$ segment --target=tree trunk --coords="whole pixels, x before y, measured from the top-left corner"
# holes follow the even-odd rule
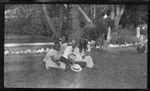
[[[43,4],[42,6],[44,14],[45,14],[46,19],[52,30],[54,34],[58,39],[60,36],[57,32],[49,16],[48,17],[48,12],[46,10],[46,5]]]
[[[95,26],[95,22],[96,14],[96,8],[95,4],[93,5],[91,5],[90,9],[91,7],[91,21],[92,21],[94,26]]]
[[[119,34],[119,30],[118,29],[120,20],[122,15],[124,11],[125,6],[124,6],[121,8],[118,4],[115,8],[113,5],[111,16],[112,20],[113,18],[114,20],[115,29],[117,33],[117,36]],[[116,10],[115,11],[115,9],[116,9]]]
[[[119,34],[119,30],[118,32],[119,25],[119,21],[120,21],[119,17],[116,17],[115,22],[114,20],[115,30],[117,33],[118,36]]]
[[[116,7],[112,6],[111,15],[111,19],[114,20],[115,16],[115,8]]]
[[[78,8],[79,10],[83,15],[87,21],[88,22],[89,22],[91,26],[94,26],[92,21],[83,9],[78,5]]]
[[[136,37],[139,38],[140,36],[140,27],[137,27],[136,32]]]
[[[80,33],[81,31],[79,19],[78,7],[75,5],[73,5],[71,10],[72,24],[72,29],[73,27],[72,34],[72,38],[78,40],[80,39],[81,35]]]
[[[60,22],[59,23],[59,27],[58,32],[60,36],[62,33],[62,28],[64,17],[64,11],[63,13],[64,8],[63,10],[64,6],[62,5],[60,5],[60,10],[59,14],[60,12],[59,18]]]
[[[40,7],[41,7],[42,13],[40,17],[41,17],[42,23],[45,30],[48,35],[51,35],[52,33],[52,31],[50,31],[50,27],[48,23],[47,22],[46,20],[45,22],[45,16],[44,12],[42,8],[42,4]]]
[[[95,20],[96,14],[96,7],[94,3],[93,9],[94,7],[93,17]]]
[[[107,39],[107,43],[109,43],[111,38],[111,29],[112,28],[108,27]]]

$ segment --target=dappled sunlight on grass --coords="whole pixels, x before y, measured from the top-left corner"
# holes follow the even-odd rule
[[[95,64],[99,65],[99,70],[95,70],[88,68],[83,69],[80,73],[76,73],[70,70],[66,71],[68,72],[63,72],[59,70],[54,68],[49,68],[51,69],[47,70],[46,71],[45,64],[41,62],[45,54],[29,55],[19,55],[7,56],[4,61],[5,63],[5,70],[6,70],[4,75],[5,85],[7,87],[29,87],[38,88],[42,87],[47,88],[79,88],[77,87],[84,88],[146,88],[147,84],[146,82],[147,78],[147,57],[146,53],[139,55],[132,51],[134,50],[128,50],[128,51],[124,49],[125,50],[118,51],[115,53],[103,52],[99,53],[94,51],[92,56]],[[17,68],[17,64],[19,68],[19,64],[22,68],[20,69],[15,68],[15,65]],[[15,69],[13,70],[9,70],[12,68],[11,67]]]

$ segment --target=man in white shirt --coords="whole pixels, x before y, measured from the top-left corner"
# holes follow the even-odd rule
[[[62,55],[60,51],[60,43],[59,42],[55,42],[54,48],[50,49],[46,55],[46,57],[42,60],[45,62],[47,70],[50,66],[51,67],[58,68],[65,69],[66,65],[62,62],[58,61]]]
[[[79,46],[78,48],[77,44],[75,40],[72,40],[72,44],[66,47],[66,48],[63,55],[62,56],[59,61],[64,62],[67,66],[68,67],[75,63],[80,65],[82,68],[86,67],[87,63],[86,60],[88,59],[84,60],[82,57],[84,54],[84,52],[80,52],[79,50]],[[73,61],[71,61],[70,56],[70,55],[74,55],[75,57]],[[83,43],[78,44],[80,45]]]
[[[67,68],[68,66],[69,68],[70,64],[74,63],[68,59],[68,57],[72,52],[76,45],[76,44],[75,40],[72,40],[72,44],[68,45],[65,49],[63,54],[60,58],[59,61],[60,61],[66,64]]]
[[[85,55],[85,51],[87,51],[87,49],[83,52],[84,49],[82,49],[82,53],[79,48],[79,47],[83,46],[82,47],[84,46],[82,45],[87,46],[87,43],[84,44],[84,41],[82,44],[82,41],[79,45],[81,46],[78,47],[75,40],[73,40],[71,45],[68,45],[64,51],[64,54],[60,57],[59,61],[64,62],[65,63],[67,68],[68,68],[74,64],[79,64],[81,68],[87,67],[92,68],[93,68],[94,62],[93,64],[93,60],[90,55],[86,54]],[[73,59],[72,61],[70,57],[73,57]]]

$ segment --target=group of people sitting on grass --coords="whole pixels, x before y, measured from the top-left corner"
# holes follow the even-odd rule
[[[64,35],[61,39],[61,41],[58,41],[54,43],[54,47],[49,50],[46,55],[44,59],[43,60],[45,63],[47,69],[49,69],[51,67],[64,69],[64,70],[68,69],[72,69],[74,71],[78,72],[82,70],[84,68],[89,67],[87,68],[97,69],[98,66],[94,64],[93,59],[90,54],[92,48],[96,48],[96,44],[98,44],[94,42],[96,41],[91,41],[91,45],[89,47],[88,42],[87,40],[82,38],[82,39],[79,40],[79,42],[78,44],[76,40],[72,40],[71,43],[69,43],[66,41],[66,37]],[[140,43],[141,44],[137,46],[137,53],[142,53],[146,50],[147,38],[143,37],[145,36],[140,36],[139,41]],[[101,44],[105,44],[107,43],[103,43]],[[106,39],[107,38],[103,39],[106,40]]]
[[[49,67],[60,68],[65,71],[68,69],[70,69],[76,72],[78,72],[82,70],[84,68],[89,67],[87,68],[97,69],[97,65],[96,67],[95,65],[92,58],[90,54],[90,50],[88,46],[88,41],[85,39],[80,39],[78,44],[76,40],[72,40],[70,44],[65,41],[66,39],[64,35],[61,39],[61,41],[55,42],[54,47],[48,51],[44,59],[43,60],[45,63],[47,69],[51,68]]]

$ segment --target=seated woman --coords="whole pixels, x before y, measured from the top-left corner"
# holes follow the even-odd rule
[[[77,46],[77,44],[75,40],[73,40],[72,43],[72,45],[67,46],[62,57],[61,57],[59,61],[64,62],[67,66],[68,68],[72,66],[74,64],[79,64],[81,68],[90,67],[88,68],[93,68],[94,65],[93,60],[89,54],[88,50],[87,45],[88,42],[84,40],[82,40],[79,42],[79,46]]]
[[[59,42],[55,42],[54,47],[55,48],[50,49],[43,60],[45,62],[47,70],[49,67],[59,68],[64,69],[66,68],[66,65],[62,62],[60,62],[58,61],[62,54],[61,55],[60,48],[60,43]]]
[[[72,40],[72,44],[68,45],[64,51],[64,53],[59,60],[60,61],[65,63],[67,68],[69,68],[73,65],[75,64],[79,64],[82,68],[86,67],[86,62],[82,61],[82,58],[79,54],[79,47],[77,46],[77,42],[74,40]]]
[[[67,68],[73,63],[69,58],[69,56],[72,52],[76,46],[76,44],[75,40],[72,40],[72,44],[68,45],[65,49],[62,56],[60,57],[59,61],[63,62],[64,63],[65,63]]]
[[[87,67],[92,68],[94,64],[93,65],[93,61],[90,55],[89,56],[89,52],[87,46],[88,42],[86,40],[82,39],[79,41],[79,45],[77,47],[77,43],[74,43],[72,47],[72,49],[70,46],[70,51],[68,55],[67,53],[67,58],[74,57],[72,58],[74,62],[71,63],[73,64],[79,64],[81,68],[83,68]]]

